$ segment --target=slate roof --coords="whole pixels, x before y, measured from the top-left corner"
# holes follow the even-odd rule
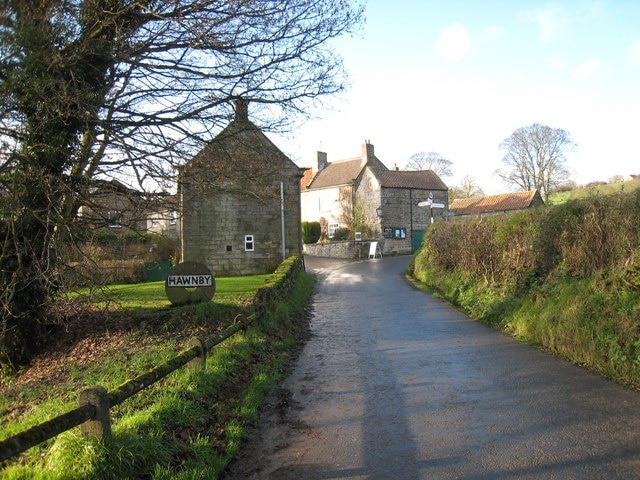
[[[440,178],[431,170],[423,171],[403,171],[389,170],[385,171],[375,170],[374,174],[379,181],[382,187],[387,188],[399,188],[431,190],[441,190],[445,191],[449,189]]]
[[[240,184],[253,181],[266,180],[280,174],[283,169],[295,171],[302,176],[302,170],[270,140],[248,117],[246,102],[237,101],[235,118],[196,155],[183,166],[181,173],[182,179],[194,181],[199,184],[205,181],[209,185],[223,185],[229,189],[228,183],[238,182]]]
[[[460,199],[454,199],[449,205],[449,210],[457,215],[464,215],[500,212],[525,209],[535,205],[541,205],[543,203],[538,190],[522,192],[510,193],[490,196]]]
[[[309,189],[324,188],[351,184],[352,181],[357,178],[364,167],[362,160],[359,156],[357,159],[352,160],[338,161],[330,163],[322,170],[318,173],[308,187]]]

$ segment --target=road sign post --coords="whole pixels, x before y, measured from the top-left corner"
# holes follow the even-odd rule
[[[430,221],[432,225],[434,223],[433,212],[433,208],[445,208],[445,205],[442,203],[434,203],[433,201],[432,194],[430,194],[430,196],[428,200],[424,201],[418,203],[418,206],[423,207],[429,207],[430,213]]]

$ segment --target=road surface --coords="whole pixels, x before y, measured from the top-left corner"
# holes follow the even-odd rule
[[[307,269],[319,277],[312,303],[311,334],[289,377],[270,395],[260,421],[237,460],[230,465],[226,480],[248,479],[299,480],[332,479],[623,479],[640,478],[640,394],[523,344],[475,322],[434,297],[413,288],[402,276],[410,257],[396,257],[350,262],[306,257]]]

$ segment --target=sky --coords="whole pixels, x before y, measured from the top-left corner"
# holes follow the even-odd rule
[[[453,163],[453,177],[442,178],[449,187],[459,185],[463,177],[470,176],[489,195],[515,190],[497,177],[496,170],[505,167],[500,143],[517,129],[535,123],[566,130],[577,145],[567,156],[567,166],[572,180],[581,185],[594,181],[606,181],[617,175],[640,174],[640,0],[568,0],[564,1],[506,0],[368,0],[365,26],[358,35],[333,40],[332,48],[342,57],[351,83],[346,92],[324,102],[323,108],[312,112],[318,118],[304,123],[291,134],[273,141],[300,166],[313,166],[317,150],[327,152],[329,162],[358,157],[365,139],[374,145],[376,156],[389,168],[403,168],[413,153],[434,151]]]

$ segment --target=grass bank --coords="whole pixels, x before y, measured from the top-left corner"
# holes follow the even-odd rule
[[[611,183],[598,183],[591,185],[559,192],[550,193],[548,203],[551,205],[558,205],[572,200],[588,198],[598,195],[602,196],[628,192],[632,192],[640,187],[640,178]]]
[[[416,254],[409,272],[416,283],[433,291],[474,318],[526,342],[558,355],[626,385],[640,386],[640,190],[603,196],[599,195],[566,202],[560,205],[462,222],[438,223],[426,234],[421,250]]]
[[[269,300],[258,322],[248,329],[233,336],[210,352],[205,370],[180,369],[112,410],[113,437],[105,442],[86,442],[75,428],[0,466],[2,479],[115,479],[130,478],[175,479],[217,478],[241,446],[248,425],[257,418],[258,407],[264,395],[284,374],[306,331],[305,309],[313,286],[313,277],[301,271],[280,286],[277,276],[218,279],[213,302],[188,307],[170,308],[162,304],[154,307],[144,302],[164,287],[162,283],[140,285],[146,290],[143,304],[132,299],[141,293],[135,286],[117,287],[119,300],[111,303],[114,312],[105,322],[113,321],[111,332],[86,337],[66,353],[71,354],[71,360],[62,363],[65,371],[29,382],[20,378],[4,379],[0,408],[0,440],[77,406],[79,391],[96,384],[111,389],[168,359],[186,347],[186,340],[193,337],[209,338],[227,325],[236,313],[248,313],[256,306],[247,300],[249,296]],[[266,293],[265,286],[275,286],[275,294]],[[123,316],[132,321],[118,328]]]

